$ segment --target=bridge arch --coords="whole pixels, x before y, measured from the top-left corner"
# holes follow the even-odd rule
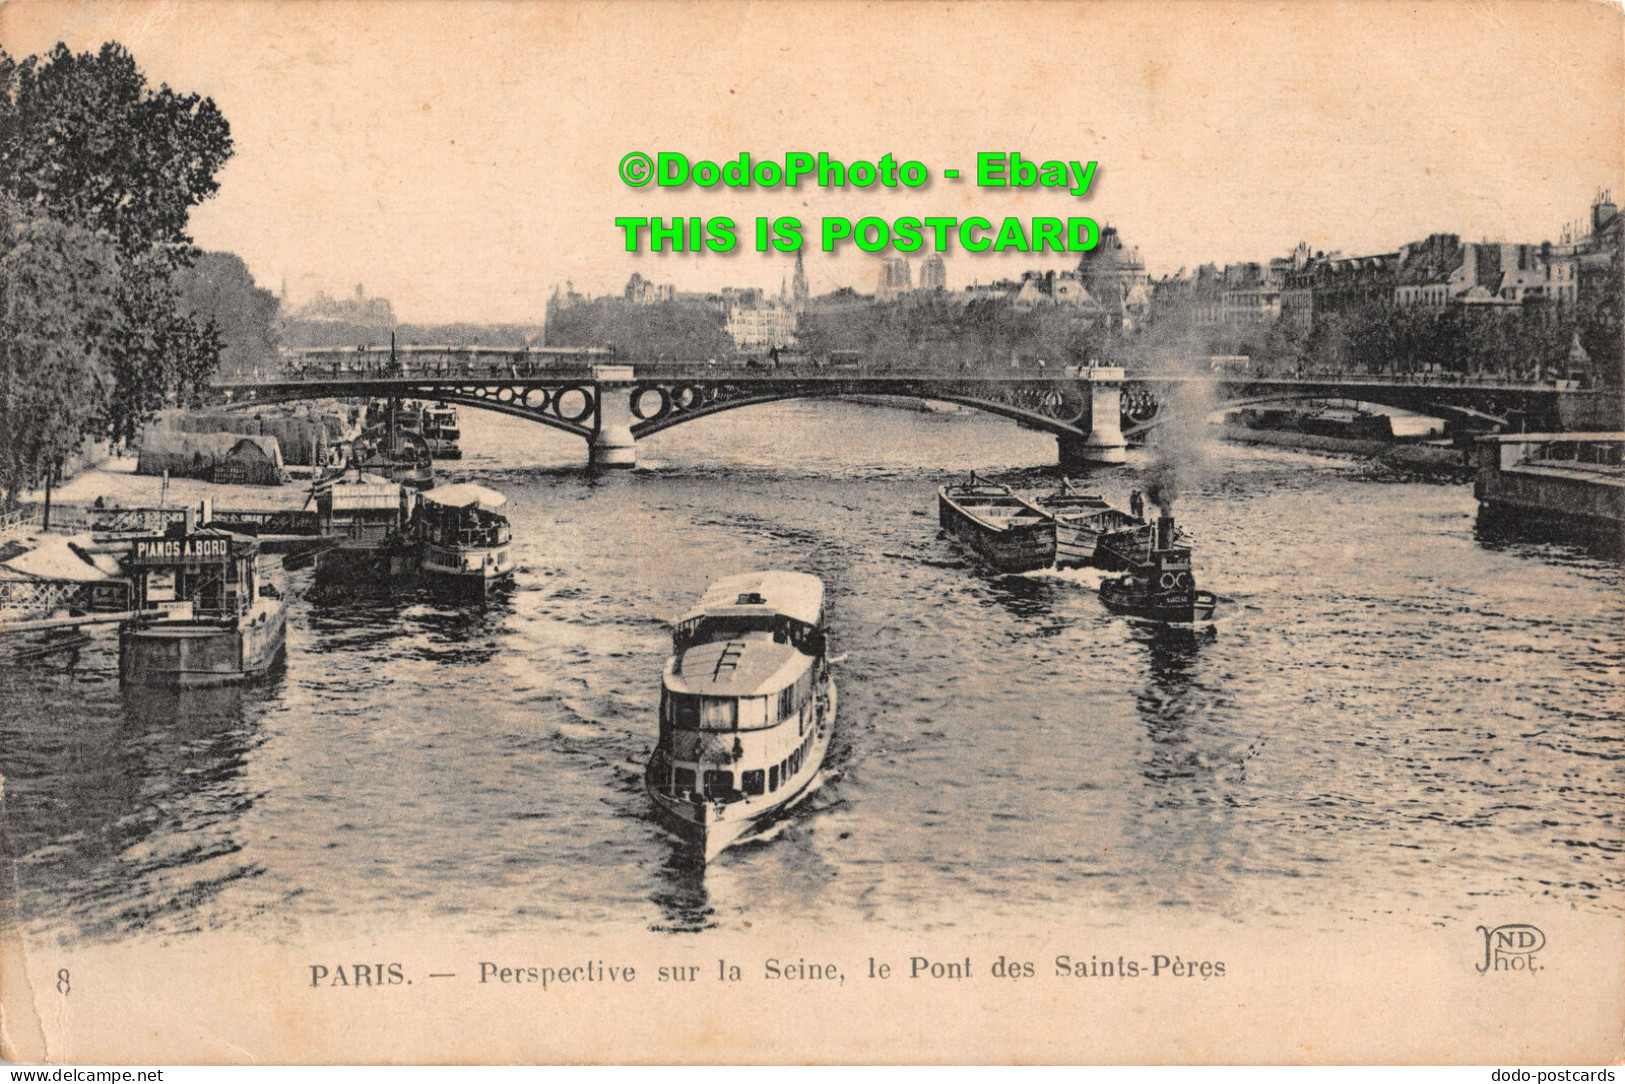
[[[1373,395],[1370,387],[1362,387],[1359,393],[1333,390],[1250,392],[1214,401],[1209,412],[1229,410],[1253,406],[1302,404],[1338,400],[1442,417],[1473,418],[1497,424],[1505,424],[1506,417],[1451,403],[1418,403],[1413,395],[1404,394],[1415,389],[1399,387],[1393,396]],[[1124,437],[1132,442],[1139,439],[1172,420],[1167,410],[1160,409],[1150,416],[1130,419],[1125,412]],[[1384,400],[1401,398],[1402,402]]]
[[[589,381],[554,388],[538,387],[524,389],[495,384],[476,389],[428,386],[391,389],[390,393],[402,398],[469,407],[499,413],[544,425],[590,440],[594,432],[593,420],[599,407],[598,392]],[[246,411],[265,406],[321,399],[354,399],[354,392],[297,388],[285,391],[279,389],[271,394],[227,403],[225,410]],[[560,401],[568,392],[578,392],[582,397],[581,407],[562,407]],[[538,392],[545,393],[545,398],[536,398]],[[377,398],[381,393],[365,397]]]
[[[724,383],[718,385],[684,384],[677,395],[663,385],[640,383],[629,392],[635,420],[630,429],[638,440],[676,426],[745,407],[799,399],[837,399],[852,395],[883,395],[926,401],[947,402],[1010,419],[1027,428],[1050,433],[1060,437],[1080,438],[1087,437],[1088,402],[1068,417],[1056,417],[1023,406],[937,388],[913,388],[901,385],[855,391],[847,388],[792,387],[744,390]],[[649,393],[659,393],[662,409],[645,417],[639,411],[640,398]],[[689,405],[683,405],[681,393],[694,389],[700,393]]]

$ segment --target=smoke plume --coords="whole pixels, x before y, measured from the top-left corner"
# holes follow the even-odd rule
[[[1169,384],[1163,392],[1164,400],[1159,414],[1164,421],[1149,434],[1152,461],[1145,473],[1144,484],[1147,501],[1171,516],[1176,501],[1197,483],[1205,464],[1206,419],[1213,409],[1211,390],[1203,380]]]

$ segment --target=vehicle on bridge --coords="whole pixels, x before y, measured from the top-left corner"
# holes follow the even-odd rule
[[[815,576],[787,571],[762,571],[728,577],[714,583],[673,631],[673,654],[664,668],[659,713],[659,736],[646,770],[645,786],[658,810],[684,836],[696,841],[706,862],[802,798],[819,772],[834,729],[837,693],[828,665],[823,585]]]

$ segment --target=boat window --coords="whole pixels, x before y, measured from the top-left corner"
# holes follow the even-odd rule
[[[738,701],[732,698],[700,697],[699,729],[709,731],[720,731],[733,730],[737,728]]]
[[[716,770],[706,770],[704,774],[704,792],[707,797],[724,797],[733,792],[734,788],[734,777],[732,771]]]
[[[768,770],[768,787],[769,791],[774,791],[778,788],[780,772],[779,766],[775,764],[770,766]]]
[[[700,725],[700,710],[699,697],[693,695],[673,693],[671,697],[674,711],[673,720],[676,729],[693,730],[698,729]]]
[[[795,688],[793,684],[784,688],[779,694],[778,717],[781,721],[789,719],[795,710],[796,706]]]
[[[738,702],[738,724],[741,729],[748,729],[759,728],[767,725],[767,699],[763,697],[742,698]]]
[[[741,779],[741,787],[746,795],[762,795],[765,791],[764,772],[760,769],[743,772]]]
[[[696,773],[693,769],[677,768],[675,772],[675,780],[674,789],[681,791],[693,791],[696,781]]]

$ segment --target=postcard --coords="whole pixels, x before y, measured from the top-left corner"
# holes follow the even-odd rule
[[[21,1064],[578,1063],[1617,1064],[1625,1015],[1622,736],[1625,25],[1618,5],[1571,0],[1452,2],[498,2],[30,1],[0,11],[0,1052]]]

